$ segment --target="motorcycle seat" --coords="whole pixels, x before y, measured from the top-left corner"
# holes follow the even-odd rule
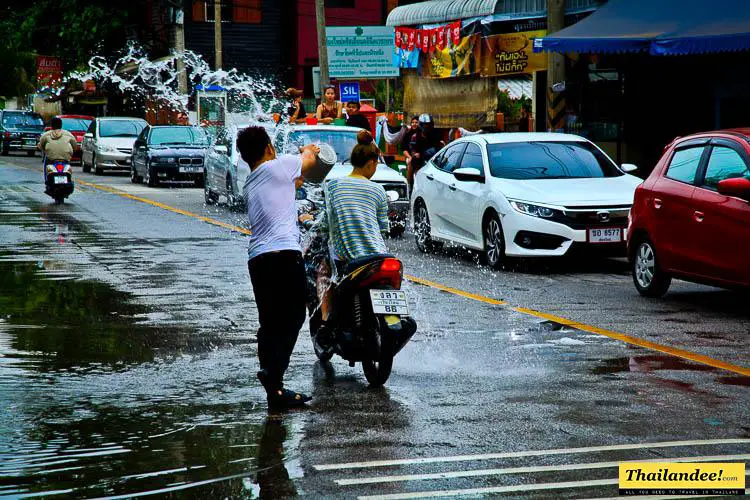
[[[361,267],[376,261],[383,260],[387,258],[394,258],[393,254],[377,254],[369,256],[360,258],[349,261],[346,265],[344,270],[344,274],[348,274],[352,272]]]

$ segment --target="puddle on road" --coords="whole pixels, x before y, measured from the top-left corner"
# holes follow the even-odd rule
[[[208,497],[257,497],[261,488],[268,497],[293,490],[283,448],[290,427],[299,425],[292,421],[266,420],[265,405],[258,405],[260,392],[238,374],[249,369],[246,349],[229,346],[216,351],[217,341],[174,327],[165,329],[138,323],[135,318],[149,311],[147,307],[132,303],[130,296],[98,281],[81,281],[55,263],[0,260],[0,494],[21,497],[36,493],[76,496],[104,496],[150,491],[178,491],[202,480],[211,483],[198,489]]]

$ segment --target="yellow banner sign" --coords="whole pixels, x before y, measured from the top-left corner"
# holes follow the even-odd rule
[[[619,464],[619,487],[621,495],[689,495],[693,494],[710,495],[744,495],[745,483],[745,463],[692,463],[633,462]]]
[[[479,73],[481,39],[479,35],[474,35],[462,38],[458,45],[451,45],[442,50],[434,49],[428,56],[423,66],[423,75],[430,78],[446,78],[476,74]]]
[[[526,73],[530,73],[547,68],[547,53],[533,53],[533,39],[546,36],[546,30],[532,31],[491,36],[484,39],[484,46],[482,50],[482,76],[499,76]]]

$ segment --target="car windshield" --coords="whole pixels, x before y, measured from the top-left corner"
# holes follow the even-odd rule
[[[141,121],[117,120],[100,121],[100,129],[99,133],[100,137],[137,137],[145,127],[146,123]]]
[[[8,127],[36,127],[43,126],[44,124],[42,117],[35,113],[6,113],[3,117],[3,126]]]
[[[156,145],[193,145],[204,146],[209,145],[210,141],[206,133],[201,129],[195,127],[183,126],[178,126],[174,127],[156,127],[152,129],[149,139],[149,144]]]
[[[488,149],[491,176],[499,178],[519,180],[617,177],[623,174],[608,157],[592,144],[585,142],[564,142],[534,142],[489,144]]]
[[[308,144],[315,143],[325,143],[332,147],[335,151],[339,162],[347,161],[351,156],[352,151],[357,143],[357,131],[351,131],[313,130],[305,130],[303,131],[294,131],[290,134],[286,152],[296,152],[298,147]]]
[[[92,121],[93,120],[79,118],[62,118],[62,128],[69,131],[87,131]]]

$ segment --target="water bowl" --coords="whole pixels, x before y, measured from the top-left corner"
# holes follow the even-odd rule
[[[339,126],[345,126],[346,124],[346,119],[342,118],[336,118],[335,120],[334,118],[333,124]]]
[[[317,184],[322,183],[325,178],[338,160],[336,152],[330,145],[321,143],[322,144],[317,144],[320,149],[317,159],[317,166],[312,171],[308,171],[305,177],[306,181]]]

